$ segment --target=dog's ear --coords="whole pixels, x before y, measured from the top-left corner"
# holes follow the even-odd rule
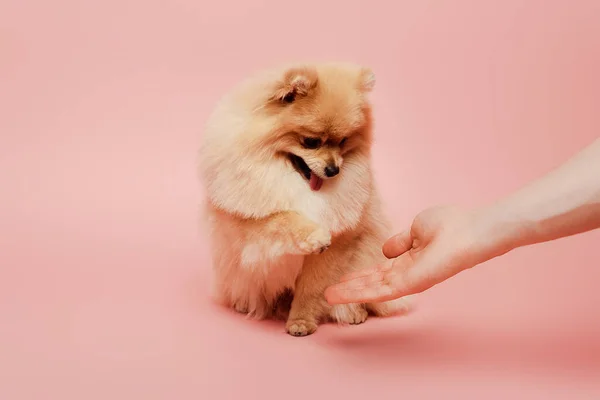
[[[375,75],[371,69],[367,68],[362,68],[360,74],[360,78],[359,85],[361,91],[367,93],[372,91],[375,86],[376,80]]]
[[[278,82],[275,90],[272,96],[272,99],[283,103],[293,103],[298,97],[305,96],[317,85],[318,79],[318,75],[316,69],[308,67],[295,67],[287,70],[284,74],[283,78]]]

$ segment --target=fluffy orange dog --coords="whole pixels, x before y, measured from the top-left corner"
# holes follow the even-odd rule
[[[388,225],[382,213],[370,166],[370,152],[372,140],[372,112],[367,96],[374,86],[374,75],[368,68],[338,63],[294,66],[267,71],[243,83],[223,98],[208,121],[200,154],[200,175],[204,183],[216,282],[216,297],[222,303],[254,318],[287,318],[286,329],[290,335],[303,336],[314,333],[319,322],[329,320],[356,325],[365,321],[369,312],[378,316],[388,315],[406,307],[403,301],[373,304],[328,305],[324,298],[324,290],[344,274],[382,262],[381,244],[390,236]]]

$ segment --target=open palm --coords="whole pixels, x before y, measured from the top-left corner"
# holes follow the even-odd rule
[[[421,292],[453,276],[463,270],[476,265],[478,261],[478,250],[473,248],[477,234],[474,214],[455,207],[446,206],[427,209],[416,216],[410,229],[387,240],[383,247],[383,253],[389,260],[384,264],[367,268],[342,277],[341,282],[328,288],[325,295],[330,304],[362,302],[385,301]]]

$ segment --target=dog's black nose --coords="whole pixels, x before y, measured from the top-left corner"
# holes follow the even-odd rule
[[[336,176],[339,172],[339,167],[336,165],[330,165],[326,166],[324,171],[326,176],[328,177],[332,177]]]

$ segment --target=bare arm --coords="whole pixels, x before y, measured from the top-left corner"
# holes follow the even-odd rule
[[[511,195],[480,211],[482,227],[487,230],[492,242],[488,243],[496,251],[504,252],[519,247],[547,241],[588,231],[600,227],[600,138],[562,165],[544,176]]]

